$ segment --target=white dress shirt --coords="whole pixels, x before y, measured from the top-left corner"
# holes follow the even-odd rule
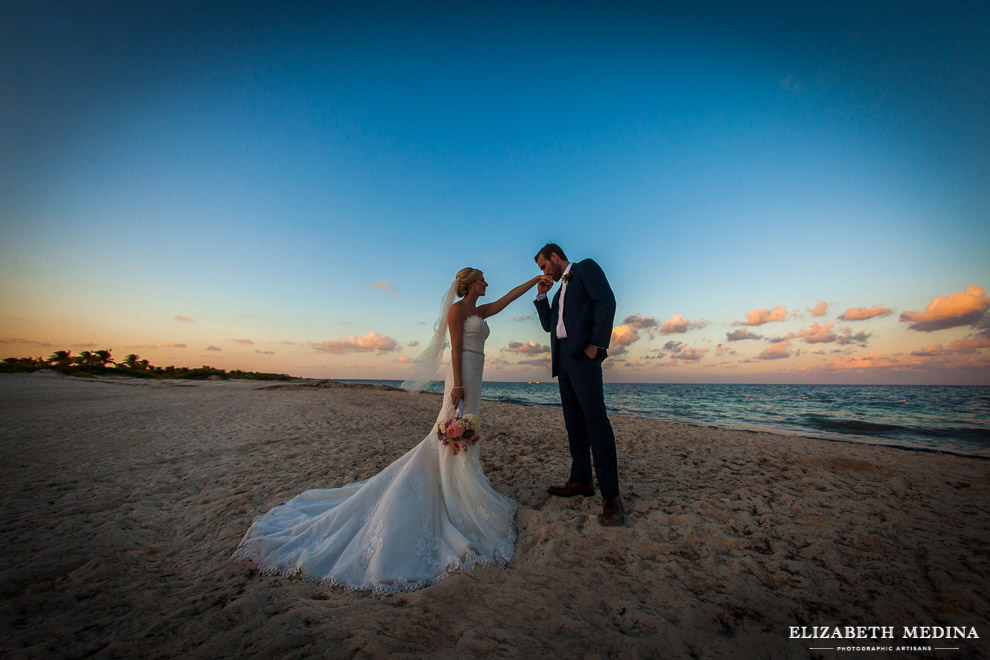
[[[567,289],[567,281],[562,281],[558,310],[558,320],[556,328],[556,335],[559,340],[567,337],[567,334],[563,319],[564,305],[565,297]],[[562,280],[567,276],[570,271],[573,264],[569,263],[562,276]]]

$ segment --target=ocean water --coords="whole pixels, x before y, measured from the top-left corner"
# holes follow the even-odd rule
[[[787,434],[828,440],[883,445],[915,450],[950,453],[990,459],[990,387],[940,386],[766,385],[667,384],[605,383],[605,398],[610,415],[629,415],[699,425]],[[519,404],[560,407],[557,382],[526,383],[485,381],[481,399]],[[400,381],[348,381],[399,386]],[[442,392],[442,382],[434,382],[429,391]]]

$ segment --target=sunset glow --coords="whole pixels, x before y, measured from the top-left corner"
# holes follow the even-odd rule
[[[561,12],[532,6],[387,8],[368,4],[314,11],[305,3],[96,3],[91,5],[20,3],[6,9],[11,36],[0,43],[6,99],[0,118],[0,287],[0,357],[47,356],[54,351],[111,349],[117,361],[133,352],[155,364],[269,371],[308,377],[402,379],[431,337],[443,294],[458,269],[469,265],[485,271],[489,302],[538,273],[533,256],[546,241],[559,242],[573,262],[593,257],[606,272],[618,301],[605,380],[615,382],[777,382],[990,384],[990,52],[987,5],[810,5],[775,3],[694,11],[651,5],[574,5]],[[489,321],[488,380],[550,380],[549,340],[534,313],[535,290]]]

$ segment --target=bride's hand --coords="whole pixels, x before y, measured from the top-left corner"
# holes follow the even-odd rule
[[[541,275],[536,278],[537,282],[537,290],[540,295],[546,295],[553,285],[553,279],[550,277],[545,275]]]
[[[463,387],[456,387],[451,389],[451,397],[452,403],[454,408],[457,408],[458,404],[463,400]]]

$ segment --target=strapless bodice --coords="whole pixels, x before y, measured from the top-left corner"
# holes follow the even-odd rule
[[[485,320],[480,315],[473,315],[465,318],[463,329],[463,349],[480,353],[484,353],[484,348],[485,342],[491,332]]]

